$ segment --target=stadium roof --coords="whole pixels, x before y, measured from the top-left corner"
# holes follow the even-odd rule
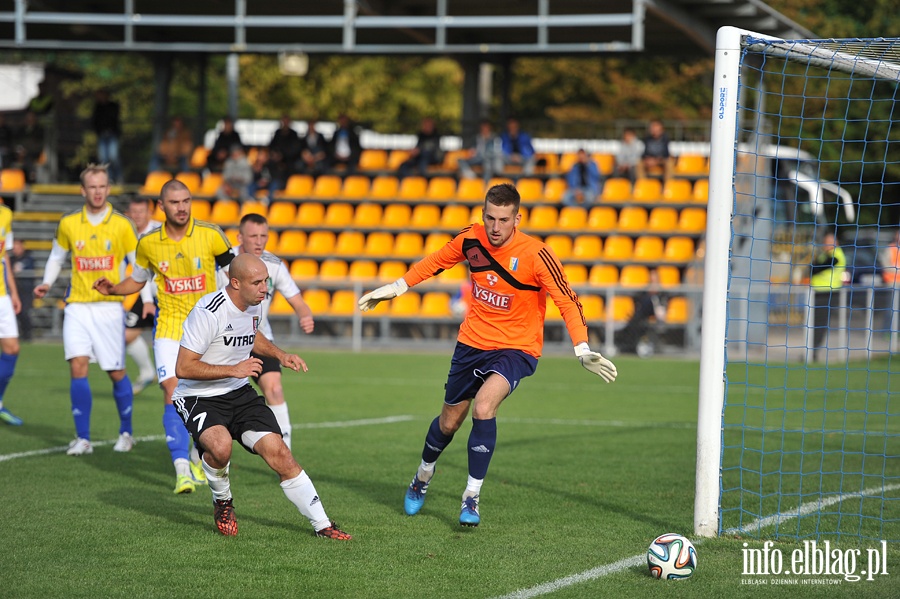
[[[256,53],[296,52],[342,54],[474,54],[478,55],[577,54],[628,52],[662,55],[699,56],[714,54],[716,29],[730,25],[785,39],[812,38],[814,34],[758,0],[492,0],[320,0],[315,2],[275,0],[125,0],[101,3],[94,0],[0,0],[0,48],[27,49],[217,53],[245,52]]]

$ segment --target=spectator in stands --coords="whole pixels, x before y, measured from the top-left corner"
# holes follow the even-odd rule
[[[588,155],[584,149],[579,149],[577,153],[577,160],[567,174],[567,188],[562,197],[562,203],[567,206],[579,206],[587,208],[594,204],[600,192],[602,181],[602,177],[595,161]]]
[[[280,120],[280,126],[275,132],[270,142],[269,147],[271,157],[279,161],[284,171],[289,174],[293,173],[297,167],[297,163],[300,158],[303,144],[297,132],[293,129],[291,120],[288,115],[283,115]]]
[[[286,181],[285,178],[277,178],[279,171],[279,166],[277,162],[271,158],[267,149],[263,148],[258,151],[254,162],[251,166],[253,173],[253,180],[249,186],[248,193],[252,197],[256,197],[259,190],[267,190],[263,201],[270,201],[274,196],[275,191],[282,189]]]
[[[228,159],[231,153],[231,149],[236,145],[243,145],[240,135],[234,128],[234,121],[229,115],[222,118],[223,126],[215,141],[207,159],[207,167],[210,172],[221,173],[225,163]]]
[[[55,98],[46,79],[43,79],[38,86],[38,94],[31,99],[26,107],[27,111],[35,113],[36,116],[42,116],[47,115],[52,112],[55,106]]]
[[[640,350],[643,345],[650,343],[645,338],[651,327],[650,318],[654,317],[657,323],[665,322],[667,298],[660,292],[659,277],[656,269],[651,269],[649,273],[649,283],[647,289],[640,295],[635,298],[634,312],[625,327],[620,331],[616,333],[617,349],[618,353],[642,353]]]
[[[24,126],[15,134],[16,144],[13,167],[25,171],[26,179],[29,183],[36,182],[38,178],[37,171],[42,162],[44,149],[45,137],[44,127],[38,122],[36,113],[28,110],[25,114]]]
[[[813,361],[821,360],[820,351],[824,348],[823,343],[830,324],[831,311],[840,308],[840,295],[838,291],[843,285],[843,279],[847,264],[843,250],[838,245],[834,233],[825,233],[820,246],[813,259],[810,277],[810,286],[814,293],[814,304]]]
[[[35,286],[35,280],[34,276],[35,262],[29,250],[25,248],[22,240],[14,238],[13,247],[10,259],[12,269],[21,302],[21,309],[17,316],[20,339],[26,341],[32,340],[32,324],[30,314],[33,304],[33,290]]]
[[[151,171],[166,170],[172,172],[179,172],[188,170],[189,160],[194,146],[191,132],[186,127],[184,121],[181,117],[174,117],[171,121],[170,127],[165,131],[149,167]]]
[[[15,144],[14,135],[12,129],[6,124],[5,115],[0,112],[0,167],[4,168],[8,168],[12,162],[14,148]]]
[[[893,331],[893,323],[895,311],[900,304],[898,304],[898,295],[900,295],[900,230],[898,230],[892,244],[887,247],[883,255],[882,263],[884,266],[882,269],[882,276],[884,283],[892,292],[887,295],[889,303],[886,308],[884,318],[883,329],[889,331]]]
[[[243,202],[252,199],[249,190],[254,177],[252,168],[247,159],[246,153],[242,145],[236,144],[231,149],[230,157],[224,163],[222,174],[222,184],[217,193],[217,199],[230,199]]]
[[[506,130],[501,136],[504,170],[507,165],[521,166],[524,175],[529,176],[533,174],[536,160],[535,152],[530,135],[525,132],[521,131],[519,121],[512,117],[507,120]]]
[[[618,153],[616,156],[614,172],[614,177],[626,178],[634,182],[644,153],[644,147],[642,142],[638,138],[634,129],[630,128],[624,130]]]
[[[492,123],[488,120],[481,120],[479,127],[479,132],[476,137],[474,147],[468,150],[466,157],[459,159],[458,164],[462,177],[467,178],[475,178],[474,166],[481,166],[485,181],[491,179],[495,172],[501,172],[503,167],[501,141],[499,137],[494,134]]]
[[[307,122],[307,133],[302,139],[302,148],[300,158],[300,165],[304,172],[316,176],[324,172],[328,166],[328,142],[316,129],[316,119],[309,119]]]
[[[342,113],[337,120],[337,127],[331,139],[329,147],[329,163],[332,168],[341,165],[345,166],[347,174],[355,172],[361,152],[361,147],[359,138],[348,115]]]
[[[97,137],[97,150],[99,162],[109,164],[109,174],[111,182],[120,182],[122,177],[119,153],[119,139],[121,134],[120,107],[118,103],[111,100],[109,89],[104,88],[97,90],[95,100],[91,121],[91,126]]]
[[[409,157],[399,166],[398,175],[401,178],[408,176],[412,170],[416,169],[421,176],[426,176],[428,167],[441,164],[443,160],[443,153],[440,147],[441,137],[437,130],[434,119],[427,117],[422,120],[415,147],[411,151]]]
[[[638,174],[639,177],[652,176],[661,176],[668,179],[670,161],[669,138],[660,119],[653,119],[648,126],[648,135],[643,139],[644,149]]]

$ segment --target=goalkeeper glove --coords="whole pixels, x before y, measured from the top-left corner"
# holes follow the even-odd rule
[[[605,358],[598,352],[592,351],[586,342],[582,342],[574,347],[575,354],[579,359],[583,367],[604,379],[607,383],[612,382],[617,378],[617,370],[614,364],[609,360]]]
[[[410,288],[402,277],[393,283],[381,287],[373,291],[362,296],[358,302],[359,309],[364,312],[373,309],[376,305],[382,301],[389,300],[399,296],[407,291]]]

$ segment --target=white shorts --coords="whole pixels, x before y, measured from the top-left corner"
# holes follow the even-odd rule
[[[160,338],[155,338],[153,347],[158,379],[159,383],[171,378],[175,377],[175,370],[177,358],[180,346],[180,342],[172,339]]]
[[[0,338],[18,338],[19,335],[16,317],[10,295],[0,297]]]
[[[91,362],[96,362],[105,372],[125,369],[125,312],[121,302],[95,302],[93,303],[72,303],[67,305],[64,311],[63,332],[65,359],[87,356]]]

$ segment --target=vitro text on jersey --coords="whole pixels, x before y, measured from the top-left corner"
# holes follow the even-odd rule
[[[250,346],[254,345],[255,335],[245,335],[243,336],[233,336],[231,337],[227,336],[223,337],[224,342],[226,346],[233,347]]]

